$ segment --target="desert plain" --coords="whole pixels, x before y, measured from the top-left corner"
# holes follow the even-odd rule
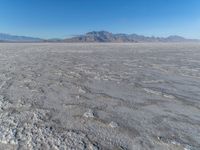
[[[0,43],[0,149],[4,150],[75,150],[200,150],[200,43],[117,43],[113,44],[85,43]]]

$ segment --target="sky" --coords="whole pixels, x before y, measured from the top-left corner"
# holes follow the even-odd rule
[[[149,36],[160,36],[165,37],[171,35],[179,35],[188,38],[196,38],[200,39],[200,0],[0,0],[0,32],[18,35],[23,35],[44,38],[63,38],[81,34],[91,31],[98,31],[103,30],[115,33],[127,33],[129,34],[134,33]]]

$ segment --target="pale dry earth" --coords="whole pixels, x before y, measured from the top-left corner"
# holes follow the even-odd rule
[[[0,44],[0,149],[21,150],[71,150],[108,150],[106,149],[116,150],[200,150],[200,43],[190,43],[118,44],[55,44],[50,43],[40,44],[14,44]]]

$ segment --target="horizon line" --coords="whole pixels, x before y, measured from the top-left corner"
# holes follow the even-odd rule
[[[195,40],[200,40],[200,38],[193,38],[184,36],[177,34],[170,34],[163,36],[158,36],[151,34],[151,35],[138,33],[134,32],[135,33],[118,32],[112,32],[104,30],[92,30],[94,31],[89,31],[79,34],[73,34],[67,35],[64,37],[48,37],[36,36],[29,34],[31,35],[26,34],[28,35],[24,35],[12,33],[4,32],[0,32],[0,34],[3,34],[12,36],[25,37],[30,38],[34,38],[44,40],[48,40],[55,39],[62,40],[71,38],[75,37],[82,36],[86,35],[87,33],[94,32],[106,32],[114,34],[120,34],[131,35],[135,34],[135,35],[147,37],[162,38],[167,38],[171,36],[178,36],[186,39]]]

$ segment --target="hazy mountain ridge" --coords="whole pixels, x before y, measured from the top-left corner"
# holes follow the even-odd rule
[[[13,42],[39,42],[43,40],[39,38],[37,38],[25,36],[9,35],[11,34],[0,33],[0,42],[4,42],[8,41]]]
[[[175,35],[167,37],[153,37],[155,36],[150,37],[136,34],[125,34],[121,33],[115,34],[110,32],[104,31],[91,31],[93,32],[89,32],[83,35],[78,35],[71,38],[61,39],[43,39],[31,37],[23,36],[19,36],[1,33],[0,34],[0,42],[66,42],[70,43],[70,42],[74,43],[78,42],[82,43],[86,42],[103,43],[132,43],[151,42],[195,42],[200,41],[200,40],[194,39],[187,39],[183,37]]]
[[[98,31],[92,31],[94,32],[89,32],[84,35],[77,36],[69,39],[66,39],[63,41],[68,42],[120,42],[118,43],[128,42],[132,43],[136,42],[186,42],[193,41],[197,41],[199,40],[193,39],[187,39],[183,37],[175,35],[164,38],[165,37],[150,37],[141,35],[133,34],[114,34],[106,31],[102,31],[96,32]]]

